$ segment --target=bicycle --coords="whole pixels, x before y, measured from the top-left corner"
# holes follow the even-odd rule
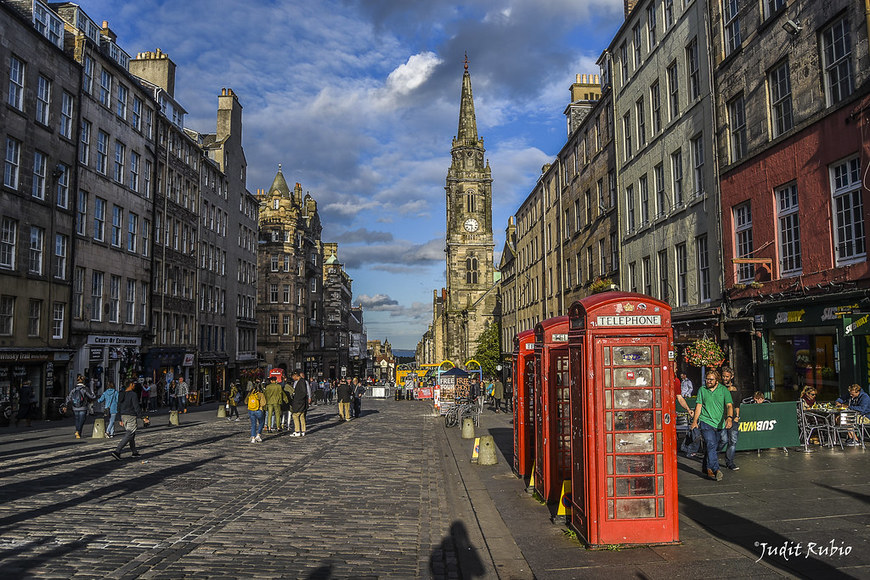
[[[445,416],[445,427],[453,427],[461,423],[462,419],[467,418],[472,418],[474,426],[479,426],[479,415],[477,403],[473,401],[457,400],[450,408]]]

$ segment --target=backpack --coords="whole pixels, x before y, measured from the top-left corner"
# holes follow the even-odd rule
[[[84,396],[81,389],[77,387],[73,391],[71,395],[71,402],[74,407],[82,407],[85,405]]]
[[[236,392],[235,396],[233,398],[234,403],[237,405],[241,402],[242,396],[240,392]]]
[[[260,397],[259,393],[253,392],[248,396],[248,402],[247,406],[248,410],[252,411],[256,411],[260,410]]]

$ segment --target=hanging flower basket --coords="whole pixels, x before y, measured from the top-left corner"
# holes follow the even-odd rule
[[[721,365],[725,359],[725,355],[722,349],[714,340],[708,338],[704,338],[694,342],[685,349],[685,359],[688,364],[698,367],[704,366],[709,367],[715,367]]]

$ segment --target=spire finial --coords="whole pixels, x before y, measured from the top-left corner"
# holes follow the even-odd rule
[[[278,166],[278,171],[281,172],[282,172],[282,164],[279,163]]]
[[[466,71],[468,71],[468,60],[467,51],[465,52],[464,69]]]

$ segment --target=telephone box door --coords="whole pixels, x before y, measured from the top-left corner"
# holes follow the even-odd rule
[[[667,336],[639,336],[630,338],[595,337],[593,349],[594,365],[598,376],[604,378],[595,387],[597,421],[603,428],[598,430],[599,446],[605,452],[589,460],[600,462],[596,467],[604,497],[599,499],[598,544],[621,543],[663,543],[677,541],[677,493],[674,426],[674,398],[670,383],[669,342]]]

